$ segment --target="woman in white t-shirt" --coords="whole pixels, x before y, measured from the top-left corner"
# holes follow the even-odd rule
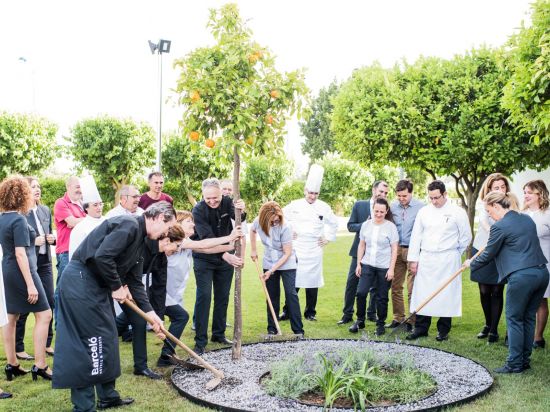
[[[185,211],[178,211],[176,217],[178,224],[171,228],[166,239],[160,242],[174,242],[178,244],[177,250],[173,253],[166,252],[167,258],[166,308],[165,314],[170,320],[169,332],[179,339],[189,319],[189,315],[183,307],[183,295],[192,265],[191,251],[196,250],[202,253],[222,253],[232,251],[234,247],[234,241],[243,235],[240,228],[236,229],[228,236],[197,241],[189,239],[194,233],[195,226],[191,212]],[[175,351],[173,345],[166,340],[157,363],[158,368],[175,364],[174,359]]]
[[[356,275],[359,279],[357,290],[357,320],[348,330],[353,333],[357,333],[359,329],[365,329],[366,297],[371,287],[376,287],[376,310],[377,314],[376,333],[377,337],[385,333],[384,325],[387,316],[388,302],[388,293],[394,274],[399,238],[398,232],[393,220],[389,205],[385,199],[379,198],[374,201],[373,210],[374,218],[363,223],[359,235],[360,241],[358,246]]]

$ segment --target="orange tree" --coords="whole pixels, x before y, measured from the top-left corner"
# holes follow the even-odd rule
[[[276,70],[274,58],[268,49],[253,41],[251,31],[244,23],[235,4],[226,4],[218,10],[211,9],[207,26],[213,35],[215,42],[213,46],[196,49],[183,58],[175,61],[175,67],[182,69],[177,84],[178,102],[185,107],[181,123],[184,135],[197,145],[204,145],[218,153],[220,158],[232,153],[234,164],[233,178],[234,198],[240,199],[239,173],[241,157],[258,156],[272,156],[283,149],[285,122],[293,115],[301,116],[303,103],[307,95],[303,72],[298,70],[282,74]],[[240,359],[242,327],[240,290],[241,286],[241,269],[236,269],[235,274],[235,290],[234,301],[235,309],[233,359]],[[237,256],[243,255],[238,241],[235,248]],[[236,225],[240,225],[240,210],[236,210]]]

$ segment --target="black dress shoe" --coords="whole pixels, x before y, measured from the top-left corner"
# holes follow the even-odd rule
[[[377,325],[375,332],[376,337],[377,336],[381,336],[384,335],[386,331],[385,330],[385,326],[383,325]]]
[[[288,314],[284,311],[282,312],[281,312],[279,316],[279,320],[282,321],[289,320],[289,318]]]
[[[172,356],[162,354],[157,361],[156,366],[159,367],[170,367],[176,365],[177,363],[173,361],[173,360]]]
[[[200,356],[204,354],[205,352],[205,348],[201,346],[198,346],[196,345],[193,350],[196,354]]]
[[[545,340],[543,339],[541,340],[535,340],[533,343],[533,349],[537,349],[538,348],[542,349],[545,348]]]
[[[212,336],[211,341],[213,342],[225,344],[230,345],[234,344],[233,343],[233,342],[225,337],[226,336],[221,337],[218,337]]]
[[[406,331],[409,333],[413,331],[414,327],[412,324],[408,323],[406,323]]]
[[[435,339],[440,342],[448,340],[448,334],[444,334],[440,332],[439,331]]]
[[[498,342],[499,338],[499,335],[494,333],[489,333],[488,336],[488,343],[494,343]]]
[[[478,339],[483,339],[488,337],[490,328],[488,327],[490,326],[485,325],[477,336]]]
[[[133,338],[133,331],[131,330],[126,330],[120,335],[122,340],[122,342],[127,342],[125,343],[132,342]]]
[[[343,318],[337,322],[337,325],[343,325],[349,323],[350,323],[354,320],[351,318]]]
[[[395,320],[392,320],[392,322],[388,324],[385,325],[386,328],[394,329],[394,328],[398,327],[401,323]]]
[[[522,368],[511,368],[507,365],[502,366],[502,367],[495,369],[494,370],[495,373],[503,374],[522,373],[524,369]]]
[[[134,398],[119,398],[115,399],[106,401],[99,400],[97,403],[97,409],[101,410],[123,406],[129,405],[133,403],[134,402]]]
[[[365,328],[365,324],[364,321],[361,321],[357,320],[348,330],[353,333],[358,333],[359,330]]]
[[[0,392],[0,399],[4,399],[11,398],[12,396],[12,394],[8,392],[2,391],[4,392]]]
[[[414,330],[413,331],[413,332],[406,336],[405,339],[408,340],[413,340],[417,339],[421,337],[427,337],[428,335],[428,333],[426,332],[422,332]]]
[[[162,379],[162,375],[158,374],[147,367],[146,369],[140,370],[134,370],[133,374],[139,376],[144,376],[154,380],[158,380]]]
[[[368,315],[367,318],[368,321],[375,322],[377,321],[377,319],[376,315],[372,314],[373,315]]]

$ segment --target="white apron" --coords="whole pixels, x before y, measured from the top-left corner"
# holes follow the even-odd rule
[[[458,250],[450,250],[439,252],[431,252],[421,251],[418,266],[418,271],[414,279],[414,285],[411,300],[410,308],[411,314],[421,304],[453,274],[460,268],[461,264],[460,254]],[[419,315],[441,317],[457,317],[462,315],[462,284],[460,275],[418,312]]]
[[[296,288],[318,288],[324,286],[323,271],[323,250],[318,244],[319,238],[312,238],[303,236],[299,237],[293,243],[298,262],[296,276]]]

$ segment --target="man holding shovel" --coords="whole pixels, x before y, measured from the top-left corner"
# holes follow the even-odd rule
[[[436,180],[428,184],[428,193],[431,204],[421,209],[418,213],[414,224],[409,246],[408,257],[411,273],[415,274],[415,278],[410,307],[411,313],[448,278],[461,267],[461,256],[469,244],[472,238],[467,213],[461,208],[452,204],[447,198],[446,188],[442,181]],[[412,333],[406,336],[406,340],[413,340],[428,335],[432,315],[440,317],[437,323],[438,334],[435,340],[443,341],[448,339],[448,334],[451,328],[451,317],[461,316],[461,277],[459,276],[437,295],[417,313],[415,327]]]

